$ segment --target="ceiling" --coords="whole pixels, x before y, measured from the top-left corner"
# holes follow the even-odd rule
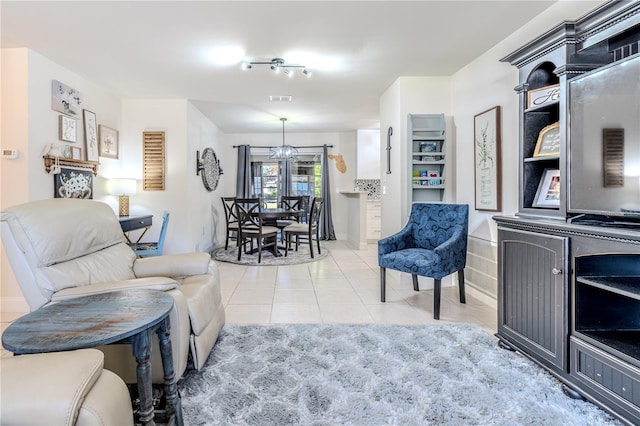
[[[378,127],[379,96],[400,76],[449,76],[493,46],[554,3],[556,1],[269,1],[87,1],[73,2],[51,1],[3,1],[0,5],[2,47],[28,47],[70,70],[110,89],[122,97],[154,99],[188,98],[225,133],[279,132],[282,128],[279,117],[288,117],[287,132],[332,132]],[[268,61],[277,57],[307,66],[313,74],[310,79],[298,74],[292,78],[272,72],[268,66],[255,66],[250,70],[242,70],[239,63],[228,65],[214,64],[210,57],[211,49],[237,45],[245,50],[245,60]],[[269,95],[291,95],[292,102],[269,102]],[[294,61],[299,56],[308,59]]]

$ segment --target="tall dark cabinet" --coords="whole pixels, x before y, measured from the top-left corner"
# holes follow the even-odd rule
[[[519,68],[519,83],[515,90],[519,99],[519,206],[516,216],[494,216],[498,226],[498,335],[501,345],[522,352],[560,379],[569,395],[586,398],[629,423],[640,424],[640,177],[640,1],[610,1],[574,21],[564,21],[501,60]],[[632,172],[634,162],[638,162],[638,173]]]

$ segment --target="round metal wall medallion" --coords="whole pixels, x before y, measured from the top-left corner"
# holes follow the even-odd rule
[[[208,191],[212,191],[217,188],[221,172],[219,162],[213,148],[205,148],[200,159],[202,180],[205,187]]]

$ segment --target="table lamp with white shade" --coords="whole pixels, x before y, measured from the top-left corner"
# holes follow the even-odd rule
[[[129,216],[129,195],[135,194],[137,185],[136,179],[130,178],[116,178],[111,180],[111,193],[119,196],[119,216]]]

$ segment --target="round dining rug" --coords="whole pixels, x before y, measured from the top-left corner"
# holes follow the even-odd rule
[[[235,245],[226,250],[223,247],[216,250],[212,253],[212,258],[219,261],[244,265],[261,266],[276,266],[300,264],[317,261],[323,259],[329,254],[329,250],[321,244],[321,253],[317,253],[317,246],[314,242],[314,259],[311,258],[308,244],[299,245],[298,251],[290,250],[285,258],[283,249],[278,250],[282,256],[274,257],[272,252],[268,250],[263,250],[261,263],[258,263],[258,254],[247,254],[243,253],[240,260],[237,259],[238,249]]]

